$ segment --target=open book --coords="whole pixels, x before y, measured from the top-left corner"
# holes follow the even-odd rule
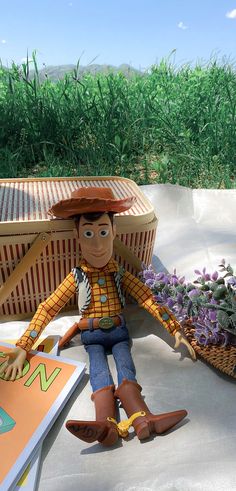
[[[0,491],[12,491],[15,487],[31,460],[35,456],[48,432],[82,377],[85,370],[85,364],[72,360],[66,359],[42,352],[32,351],[28,354],[23,371],[23,377],[11,382],[0,378],[0,453],[1,457],[0,476]],[[0,365],[5,361],[2,355],[13,347],[9,344],[0,342]]]

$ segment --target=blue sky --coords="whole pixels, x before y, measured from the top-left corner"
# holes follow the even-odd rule
[[[175,55],[171,58],[177,65],[202,60],[209,60],[210,56],[217,53],[219,57],[226,56],[236,60],[236,0],[119,0],[0,0],[0,57],[4,65],[10,65],[12,60],[20,64],[25,57],[28,49],[29,55],[36,49],[39,65],[75,64],[80,57],[82,66],[92,62],[112,64],[117,66],[123,63],[128,63],[137,68],[146,69],[175,50]]]

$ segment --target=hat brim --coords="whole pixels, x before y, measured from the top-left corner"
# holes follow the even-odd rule
[[[62,200],[52,206],[48,212],[49,215],[54,216],[60,218],[70,218],[74,216],[83,214],[87,213],[102,212],[107,212],[119,213],[124,212],[131,208],[136,201],[136,197],[130,197],[119,200],[115,199],[83,198],[71,198],[66,200]]]

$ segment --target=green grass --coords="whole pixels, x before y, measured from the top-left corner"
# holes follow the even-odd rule
[[[76,71],[55,84],[46,78],[43,84],[39,82],[36,59],[33,54],[35,73],[33,80],[29,77],[30,62],[18,67],[14,63],[9,71],[0,67],[0,177],[5,178],[32,176],[119,175],[133,179],[139,184],[154,182],[179,184],[192,187],[223,188],[236,188],[236,74],[234,64],[212,60],[203,65],[176,67],[165,59],[151,68],[150,73],[126,79],[122,74],[79,77],[79,64]]]

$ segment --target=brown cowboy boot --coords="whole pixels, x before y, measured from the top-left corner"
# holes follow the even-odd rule
[[[115,397],[119,398],[129,418],[138,412],[142,411],[143,414],[132,419],[132,424],[139,439],[142,440],[148,438],[152,432],[153,433],[162,434],[171,428],[183,419],[187,414],[187,410],[180,410],[172,412],[160,414],[161,415],[154,415],[150,412],[141,395],[142,388],[138,383],[124,379],[115,392]]]
[[[115,424],[107,419],[112,417],[115,421],[116,415],[116,404],[114,396],[114,385],[110,385],[94,392],[91,397],[95,404],[96,417],[96,421],[84,421],[70,420],[66,422],[66,428],[74,435],[84,441],[90,443],[97,441],[107,446],[113,445],[118,440],[118,431]]]

